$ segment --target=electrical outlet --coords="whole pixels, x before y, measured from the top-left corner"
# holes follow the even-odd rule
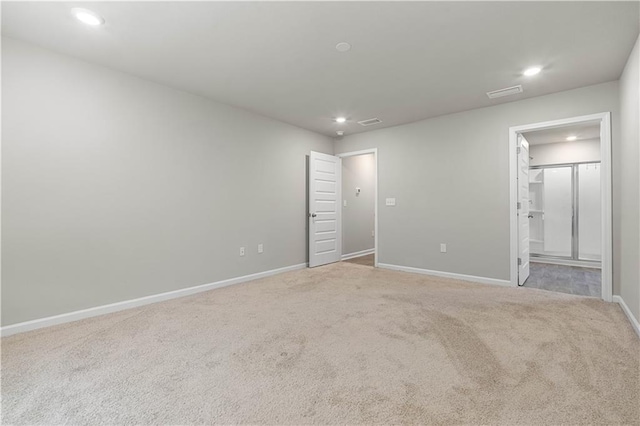
[[[385,202],[386,206],[395,206],[396,204],[396,199],[394,198],[386,198]]]
[[[446,243],[441,243],[440,246],[440,252],[442,253],[446,253],[447,251],[447,247]]]
[[[240,247],[240,256],[245,256],[245,247]]]
[[[371,236],[374,237],[375,237],[375,232],[373,229],[371,232]]]
[[[257,248],[259,254],[263,253],[264,250],[263,245],[264,244],[260,243]]]
[[[347,207],[347,200],[344,200],[343,203],[343,207]]]

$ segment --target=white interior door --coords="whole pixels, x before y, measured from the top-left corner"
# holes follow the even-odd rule
[[[523,136],[519,134],[518,139],[519,144],[518,151],[518,239],[519,243],[518,262],[518,284],[522,286],[529,276],[530,266],[530,242],[529,205],[529,144]]]
[[[309,173],[309,266],[313,267],[340,261],[342,252],[342,239],[340,215],[342,210],[340,206],[341,194],[341,175],[342,169],[341,158],[334,156],[311,151],[310,156]]]

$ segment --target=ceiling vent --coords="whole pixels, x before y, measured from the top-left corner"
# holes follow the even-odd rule
[[[373,119],[369,119],[356,122],[362,126],[369,126],[378,124],[382,122],[383,121],[377,118],[371,118]]]
[[[510,87],[489,92],[486,93],[489,98],[492,99],[523,93],[523,89],[521,85],[517,85],[517,86]]]

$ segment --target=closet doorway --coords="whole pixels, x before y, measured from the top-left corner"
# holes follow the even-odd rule
[[[510,128],[510,140],[516,146],[512,153],[519,167],[526,163],[527,171],[512,168],[512,200],[516,201],[512,209],[512,261],[512,282],[524,286],[585,296],[600,297],[608,301],[612,299],[611,281],[611,186],[609,113]]]

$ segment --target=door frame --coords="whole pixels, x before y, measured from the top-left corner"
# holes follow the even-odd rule
[[[378,267],[378,234],[379,232],[378,221],[378,157],[377,148],[361,150],[336,154],[336,156],[341,158],[369,154],[374,154],[374,232],[374,267]],[[341,214],[339,219],[342,233],[344,231],[344,227],[342,225],[343,215]],[[343,208],[343,200],[340,201],[341,209]],[[343,247],[341,247],[342,252]],[[341,184],[342,186],[342,179]]]
[[[564,127],[570,125],[591,123],[600,125],[601,183],[601,209],[602,255],[601,268],[602,280],[601,286],[602,292],[601,298],[608,302],[612,302],[613,294],[612,285],[613,279],[612,256],[613,245],[612,236],[612,206],[611,115],[610,111],[594,114],[517,126],[509,127],[509,158],[510,222],[510,280],[511,286],[518,286],[518,267],[517,263],[518,251],[517,206],[517,150],[518,134],[531,131]]]

